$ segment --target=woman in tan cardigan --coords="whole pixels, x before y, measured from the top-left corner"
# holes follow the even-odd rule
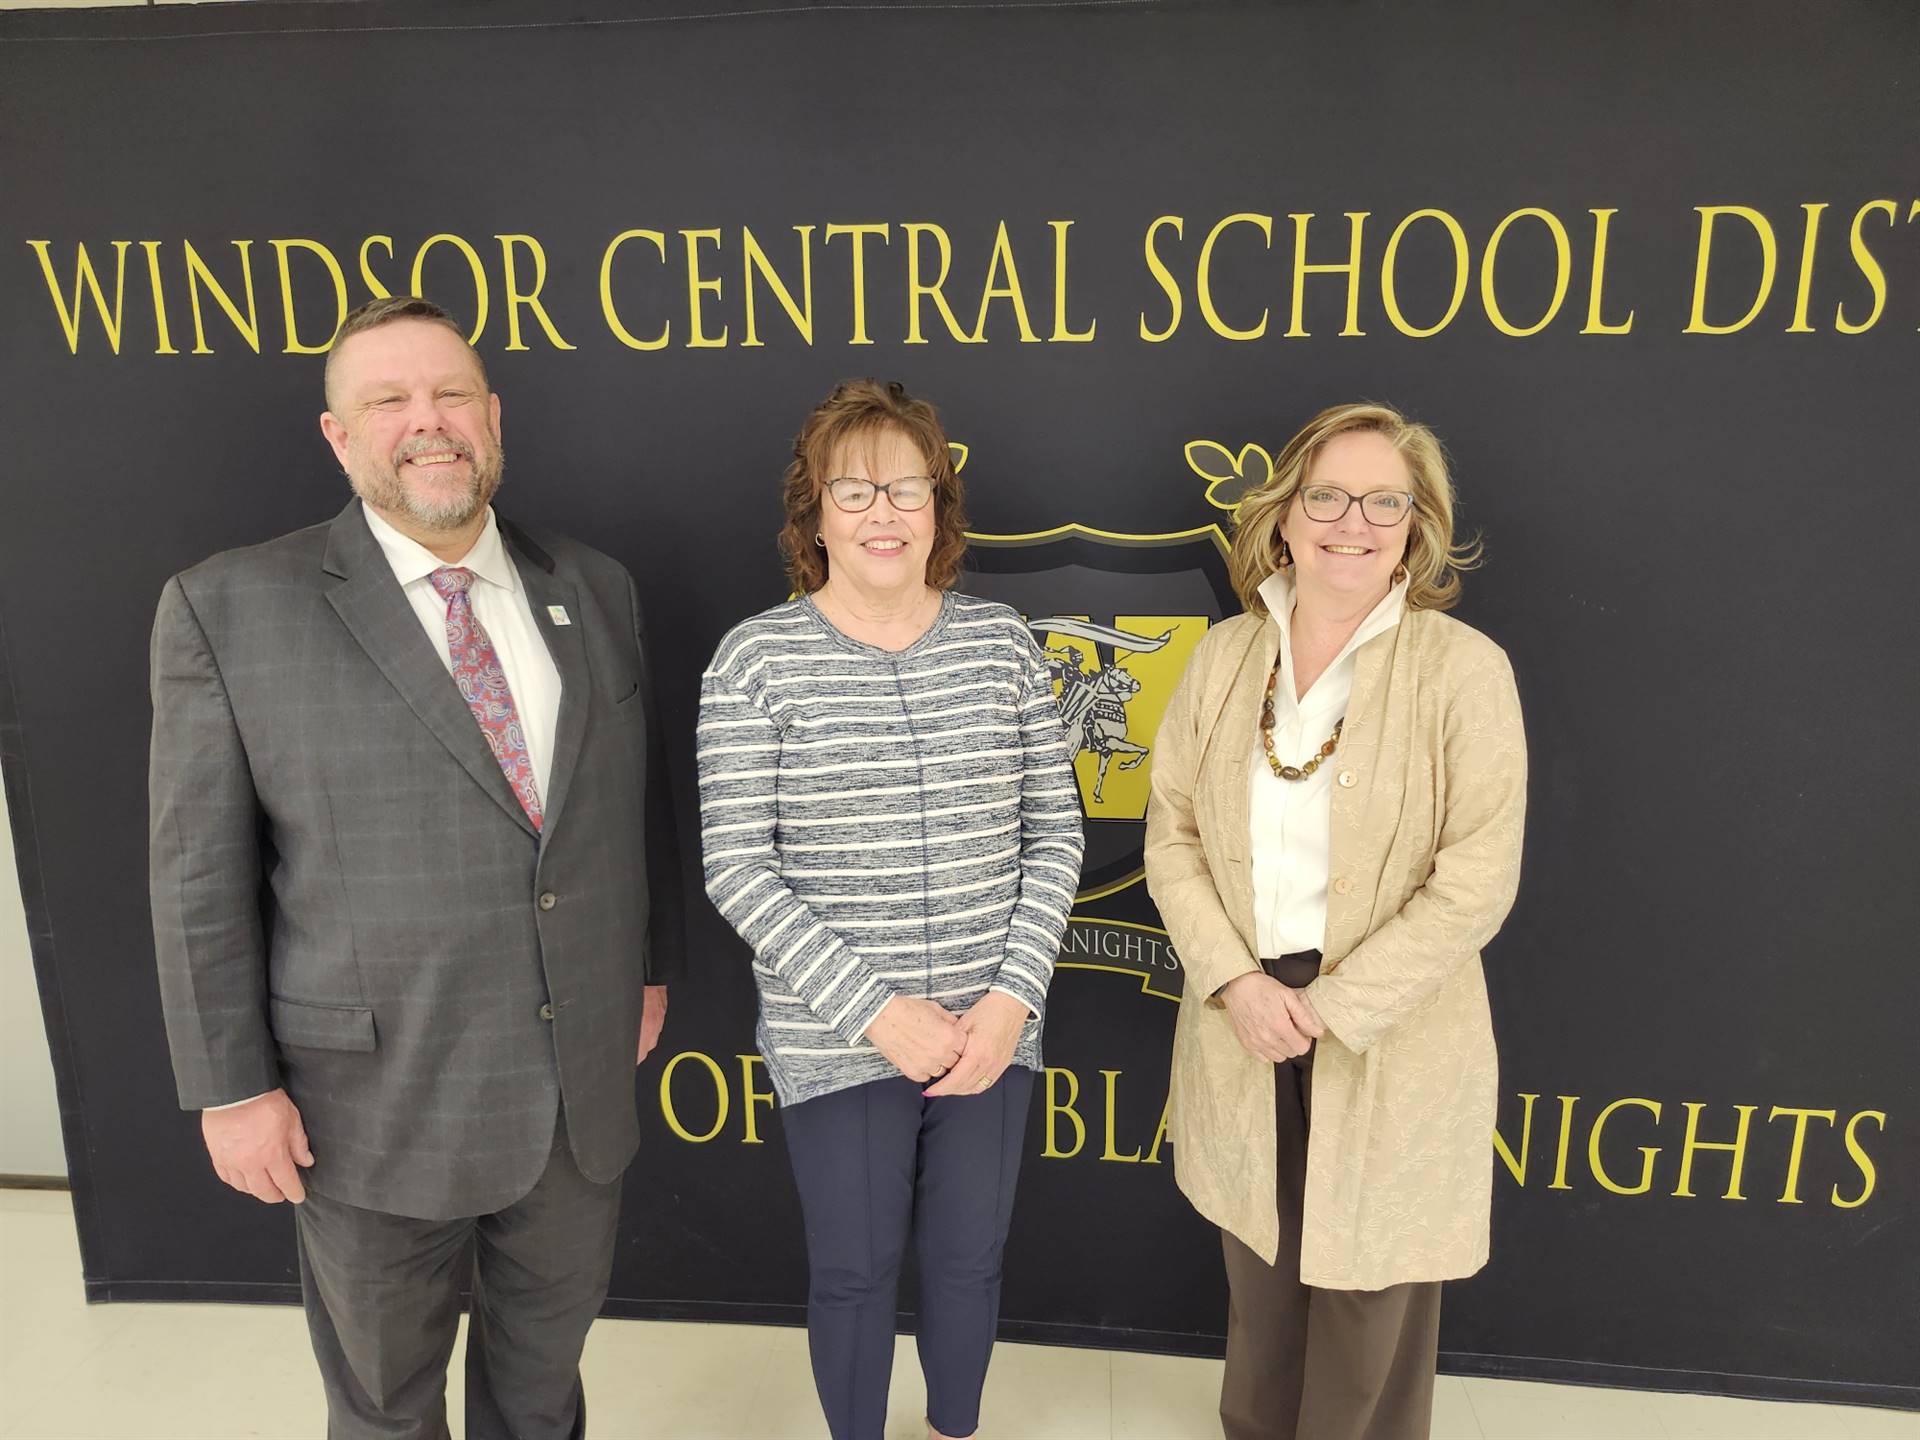
[[[1512,672],[1502,649],[1446,614],[1478,549],[1454,544],[1451,484],[1436,436],[1382,405],[1346,405],[1323,411],[1283,450],[1271,479],[1239,506],[1230,570],[1247,613],[1216,626],[1197,650],[1158,730],[1146,851],[1146,877],[1186,973],[1174,1048],[1170,1128],[1179,1186],[1203,1216],[1221,1227],[1231,1296],[1222,1425],[1231,1440],[1424,1440],[1429,1428],[1442,1281],[1474,1274],[1487,1259],[1497,1061],[1479,952],[1507,915],[1517,889],[1526,789],[1525,740]]]

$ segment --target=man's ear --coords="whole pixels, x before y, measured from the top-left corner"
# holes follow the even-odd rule
[[[346,470],[348,451],[348,433],[346,427],[330,410],[320,415],[320,427],[342,469]]]
[[[489,408],[491,429],[496,442],[501,441],[501,402],[498,393],[489,391]]]

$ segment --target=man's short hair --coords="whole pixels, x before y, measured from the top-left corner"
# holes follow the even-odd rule
[[[348,314],[331,341],[325,366],[323,385],[328,405],[332,407],[331,380],[335,358],[343,342],[352,336],[403,320],[420,320],[443,325],[468,345],[465,331],[447,311],[433,302],[417,295],[384,296],[367,301]],[[485,366],[477,351],[471,351],[484,384],[487,378]]]

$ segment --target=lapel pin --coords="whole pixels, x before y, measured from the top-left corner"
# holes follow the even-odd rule
[[[570,626],[572,622],[564,606],[558,605],[550,605],[547,610],[552,623],[557,626]]]

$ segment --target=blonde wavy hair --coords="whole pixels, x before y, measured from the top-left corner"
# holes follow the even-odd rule
[[[1384,404],[1361,402],[1334,406],[1322,411],[1291,439],[1275,461],[1270,478],[1241,501],[1236,511],[1229,563],[1231,582],[1247,612],[1263,615],[1268,609],[1257,588],[1283,564],[1282,522],[1322,448],[1336,436],[1356,432],[1375,432],[1387,440],[1407,463],[1414,502],[1404,563],[1408,573],[1407,606],[1414,609],[1449,610],[1460,598],[1460,572],[1478,566],[1483,550],[1479,537],[1456,543],[1453,531],[1455,495],[1441,441],[1433,431]]]

